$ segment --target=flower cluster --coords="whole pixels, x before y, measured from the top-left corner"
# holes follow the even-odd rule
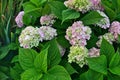
[[[50,15],[46,15],[41,17],[40,20],[41,25],[52,26],[52,24],[56,23],[55,22],[55,20],[53,19],[57,18],[53,15],[51,13]]]
[[[99,37],[99,41],[96,42],[98,43],[96,43],[99,48],[101,44],[102,42],[103,37],[105,39],[106,39],[111,45],[114,40],[115,42],[115,39],[112,33],[107,33]]]
[[[68,62],[70,63],[74,62],[78,64],[79,64],[80,67],[84,67],[82,66],[88,63],[87,62],[85,58],[88,56],[88,52],[87,48],[80,46],[71,46],[70,49],[70,54],[68,56]]]
[[[109,19],[105,13],[101,11],[97,10],[98,13],[103,17],[104,17],[104,18],[100,20],[100,21],[96,23],[96,25],[104,29],[106,29],[110,27],[110,23]]]
[[[29,26],[24,29],[19,37],[20,46],[24,48],[28,48],[37,47],[39,45],[39,41],[42,41],[42,39],[39,35],[38,30],[38,28],[35,28],[31,26]]]
[[[64,2],[65,6],[70,8],[73,9],[74,9],[83,13],[88,11],[89,10],[90,10],[92,3],[91,4],[90,0],[69,0]]]
[[[88,26],[84,26],[82,22],[80,21],[76,21],[78,22],[74,22],[73,25],[68,28],[66,32],[66,36],[65,36],[68,41],[69,39],[70,44],[76,46],[74,45],[85,46],[87,44],[86,41],[87,40],[91,39],[90,38],[91,30]]]
[[[109,30],[114,36],[115,39],[119,38],[118,37],[119,34],[120,36],[120,22],[116,21],[114,21],[114,23],[113,21]]]
[[[101,4],[101,0],[91,0],[92,4],[91,9],[94,10],[98,10],[103,11],[104,10]]]
[[[22,12],[18,12],[20,13],[16,16],[15,21],[18,27],[22,27],[23,25],[23,20],[22,19],[24,15],[24,11],[20,11]]]
[[[89,49],[88,53],[89,57],[96,57],[100,56],[100,49],[98,49],[94,47],[90,49]]]
[[[56,29],[53,28],[49,26],[43,26],[39,28],[39,33],[43,40],[50,40],[54,38],[56,35],[57,37],[57,34]]]

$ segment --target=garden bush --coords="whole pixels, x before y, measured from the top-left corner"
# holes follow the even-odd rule
[[[1,16],[0,31],[0,80],[120,80],[120,0],[0,0],[0,6],[1,10],[0,12]]]

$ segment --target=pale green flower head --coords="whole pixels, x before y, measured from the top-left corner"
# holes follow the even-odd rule
[[[83,67],[86,63],[87,65],[86,57],[88,57],[88,52],[87,48],[80,46],[71,46],[70,48],[70,52],[68,56],[68,62],[70,63],[75,62],[76,63],[81,67]]]

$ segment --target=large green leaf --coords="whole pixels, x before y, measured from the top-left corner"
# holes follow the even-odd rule
[[[108,73],[107,77],[109,78],[106,80],[120,80],[120,76],[115,75],[110,73]]]
[[[0,60],[4,58],[9,52],[11,50],[15,50],[19,47],[14,43],[10,43],[9,45],[2,47],[0,47]]]
[[[53,67],[49,70],[48,69],[48,73],[44,75],[41,79],[42,80],[52,80],[50,79],[55,80],[71,80],[70,75],[68,73],[62,66],[57,65]]]
[[[44,47],[46,48],[49,44],[48,55],[48,66],[51,67],[55,65],[59,64],[60,60],[61,62],[61,57],[60,52],[58,47],[58,43],[57,43],[56,39],[54,39],[46,43]]]
[[[81,19],[85,25],[89,25],[94,24],[101,20],[103,17],[96,11],[91,11],[91,12],[87,14]]]
[[[25,14],[30,14],[31,16],[32,18],[32,16],[36,17],[40,17],[41,15],[41,7],[36,7],[33,3],[29,2],[27,2],[23,4],[23,6]]]
[[[107,15],[109,16],[110,20],[114,20],[116,16],[116,15],[115,11],[111,9],[109,5],[106,4],[107,1],[103,0],[105,1],[102,0],[102,4],[104,8]],[[111,3],[107,3],[110,4],[111,6]]]
[[[118,66],[120,62],[120,54],[118,52],[114,54],[110,62],[109,67],[112,68]]]
[[[0,80],[7,80],[8,78],[8,76],[2,72],[0,70]]]
[[[47,60],[48,48],[46,49],[41,51],[39,55],[38,54],[34,61],[34,64],[37,70],[37,71],[44,72],[46,73],[47,71]]]
[[[26,70],[25,72],[23,72],[21,76],[21,80],[40,80],[42,76],[42,74],[37,72],[35,69],[30,69]]]
[[[103,80],[103,75],[100,73],[96,72],[92,70],[88,70],[88,71],[80,75],[80,80],[91,80],[89,79],[96,80]],[[93,78],[93,76],[94,76],[94,77]]]
[[[60,63],[68,72],[70,75],[71,75],[75,73],[79,73],[71,66],[70,62],[69,64],[67,60],[62,60]]]
[[[65,9],[67,10],[63,10],[62,15],[62,23],[67,20],[71,19],[75,19],[80,17],[80,13],[75,11],[76,10],[69,9]]]
[[[53,1],[49,3],[52,13],[56,15],[58,18],[62,20],[62,11],[66,9],[65,5],[61,2],[57,1]]]
[[[109,63],[110,61],[111,60],[113,55],[115,52],[114,47],[108,42],[106,41],[108,40],[103,39],[101,45],[100,50],[100,54],[103,54],[107,57],[108,61]]]
[[[107,61],[106,56],[102,55],[100,57],[90,58],[87,59],[89,68],[97,72],[99,72],[106,75],[107,73]]]
[[[117,66],[113,68],[109,68],[109,71],[112,73],[120,76],[120,65]]]
[[[20,64],[24,70],[31,68],[35,67],[34,66],[34,59],[36,58],[37,54],[37,52],[31,49],[26,49],[20,48],[19,51],[19,60]]]
[[[40,6],[48,0],[30,0],[31,2],[37,6]]]

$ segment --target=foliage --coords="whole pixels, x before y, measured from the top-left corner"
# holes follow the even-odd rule
[[[102,37],[107,33],[111,33],[110,30],[112,22],[117,21],[119,21],[118,22],[120,26],[120,0],[99,0],[101,1],[95,8],[100,6],[100,10],[93,9],[92,5],[92,9],[79,11],[79,7],[83,6],[81,1],[79,1],[79,4],[75,3],[71,4],[69,2],[71,0],[2,0],[0,2],[0,6],[1,10],[0,13],[1,17],[0,22],[0,80],[119,80],[120,78],[120,30],[116,29],[118,33],[112,33],[115,39],[111,42],[109,36]],[[22,32],[27,26],[31,26],[35,28],[38,32],[40,34],[40,38],[44,38],[44,34],[40,30],[41,27],[50,27],[51,31],[50,31],[45,28],[47,33],[46,33],[45,37],[50,37],[50,40],[41,39],[41,41],[39,41],[39,45],[36,47],[29,48],[24,48],[20,47],[21,43],[20,45],[19,37],[22,33]],[[21,22],[25,25],[21,27],[21,28],[16,25],[15,20],[15,19],[17,15],[20,11],[24,11]],[[68,35],[72,36],[71,37],[71,42],[72,42],[76,41],[77,44],[82,43],[86,45],[81,47],[80,45],[72,45],[66,38],[66,31],[68,30],[68,26],[69,27],[71,31],[68,31]],[[87,57],[85,56],[82,61],[82,58],[84,54],[85,53],[76,52],[80,50],[70,49],[71,46],[77,46],[86,49],[86,53]],[[75,54],[72,56],[74,61],[70,61],[74,63],[69,63],[68,60],[68,55],[72,52],[69,50],[72,50]],[[95,57],[89,57],[90,53],[89,52],[91,48],[94,48],[99,51],[98,55],[97,53],[98,52],[93,50]],[[77,42],[78,41],[82,41],[85,39],[81,40],[81,36],[77,36],[77,35],[76,31],[77,32],[84,33],[83,35],[82,33],[82,38],[86,38],[86,43],[82,42]],[[105,24],[109,26],[109,28],[105,29],[95,24],[97,23],[101,23],[102,25],[106,25]],[[32,34],[26,34],[24,39],[21,40],[27,39],[26,40],[30,37],[29,35],[33,36],[32,40],[33,39],[35,38]],[[78,66],[79,62],[86,62],[86,64],[82,67]],[[107,24],[106,19],[107,18],[102,16],[104,15],[108,16],[108,17],[110,24]],[[56,31],[56,36],[53,36],[52,32],[53,29],[55,33]],[[101,14],[97,11],[101,11],[105,14]],[[41,21],[45,21],[45,24],[41,24]],[[88,37],[88,33],[91,33],[90,38]],[[99,46],[98,47],[97,42],[100,42]],[[79,25],[76,21],[80,21]],[[105,9],[101,10],[101,7]],[[74,36],[77,40],[74,40]],[[84,50],[82,49],[81,48],[81,52]],[[71,29],[71,25],[72,27],[73,25],[72,30]],[[77,27],[82,27],[78,29]],[[86,29],[89,27],[89,30]],[[78,64],[75,62],[78,61]],[[68,3],[64,3],[67,1]],[[86,34],[87,36],[83,36]],[[85,3],[86,0],[83,2]],[[76,55],[78,56],[73,56]],[[85,63],[80,63],[83,64]]]

